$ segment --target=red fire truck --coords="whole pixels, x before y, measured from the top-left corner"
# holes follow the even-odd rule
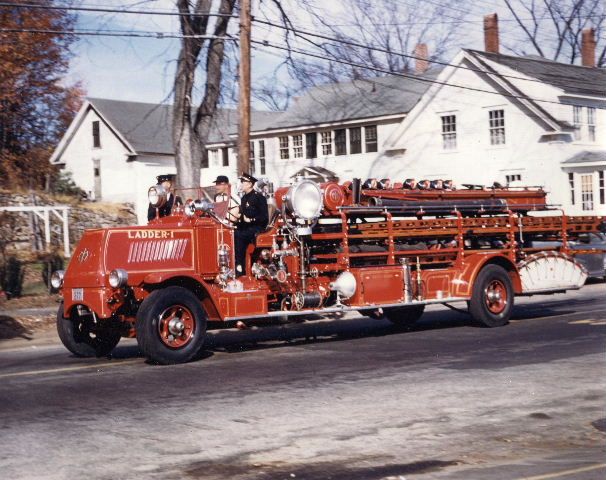
[[[282,321],[291,317],[356,311],[371,317],[385,317],[397,325],[408,326],[420,319],[426,305],[465,302],[474,323],[491,328],[507,324],[516,296],[559,292],[582,287],[588,272],[573,256],[593,252],[569,248],[568,242],[585,233],[600,231],[604,219],[594,216],[569,216],[545,203],[545,192],[538,188],[486,188],[472,185],[456,190],[443,183],[406,189],[399,184],[362,188],[360,181],[319,184],[299,177],[291,186],[278,189],[272,197],[270,223],[248,248],[244,275],[236,276],[234,262],[234,228],[225,220],[226,204],[213,203],[207,189],[180,193],[186,204],[174,207],[171,215],[153,220],[146,226],[87,230],[78,244],[66,271],[54,272],[53,281],[64,297],[57,316],[58,334],[67,349],[78,356],[101,356],[109,354],[122,337],[136,337],[141,351],[151,361],[163,364],[186,362],[196,358],[203,346],[207,327],[264,324],[271,318]],[[167,196],[160,186],[150,188],[150,203],[160,208]],[[552,242],[553,247],[532,247],[535,242]]]

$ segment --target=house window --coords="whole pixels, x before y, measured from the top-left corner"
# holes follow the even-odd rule
[[[350,153],[351,154],[357,154],[362,152],[361,133],[361,127],[354,127],[349,129]]]
[[[490,141],[490,145],[501,145],[505,144],[505,129],[504,110],[500,109],[501,110],[493,110],[489,111],[489,119]]]
[[[317,132],[312,132],[305,135],[306,141],[306,158],[313,159],[317,158]]]
[[[289,137],[287,136],[280,136],[279,139],[279,143],[280,159],[289,159]]]
[[[581,177],[581,192],[582,210],[586,211],[593,210],[593,174],[582,174]]]
[[[595,121],[596,115],[596,109],[593,107],[588,107],[587,110],[588,137],[589,142],[596,142],[596,126]]]
[[[302,158],[303,156],[303,135],[293,135],[292,140],[293,138],[293,157],[296,158]]]
[[[224,147],[221,149],[222,153],[222,166],[224,167],[228,167],[229,165],[229,151],[228,147]]]
[[[377,135],[377,128],[376,124],[371,126],[367,126],[364,128],[365,132],[365,150],[367,153],[372,152],[378,152]]]
[[[205,152],[206,153],[202,155],[201,164],[201,168],[208,168],[209,166],[209,161],[211,156],[212,150],[208,149],[206,149]]]
[[[99,148],[101,147],[100,138],[100,122],[98,121],[94,121],[93,120],[92,125],[93,149],[94,148]]]
[[[255,170],[255,154],[254,141],[250,141],[249,152],[249,169],[250,173],[254,174]]]
[[[510,175],[506,175],[506,182],[507,184],[511,183],[515,181],[521,181],[522,177],[521,178],[521,174],[508,174]]]
[[[581,138],[582,110],[582,107],[574,105],[573,108],[573,114],[574,136],[574,140],[580,140]]]
[[[569,174],[568,172],[568,178],[570,191],[571,197],[571,205],[575,205],[575,188],[574,177],[574,173],[570,172]]]
[[[265,145],[264,140],[259,140],[259,149],[258,149],[260,173],[261,175],[265,175],[266,173],[265,156]]]
[[[441,117],[442,124],[442,128],[443,150],[451,150],[456,149],[457,145],[456,130],[456,115],[446,115]]]
[[[347,151],[346,136],[346,129],[339,129],[334,131],[335,149],[335,155],[346,155]]]
[[[321,132],[321,139],[322,155],[326,156],[327,155],[331,155],[332,153],[332,133],[331,131],[327,131],[325,132]]]
[[[605,185],[604,174],[604,170],[600,170],[599,172],[598,170],[599,190],[600,204],[606,204],[605,199],[606,201],[605,194]]]

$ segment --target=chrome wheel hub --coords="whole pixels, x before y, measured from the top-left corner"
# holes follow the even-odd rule
[[[169,332],[173,335],[179,335],[183,332],[185,328],[185,324],[183,322],[180,318],[172,318],[168,323],[168,328]]]

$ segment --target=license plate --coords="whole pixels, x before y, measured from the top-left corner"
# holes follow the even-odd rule
[[[83,288],[73,288],[72,291],[72,301],[83,301],[84,294],[83,293]]]

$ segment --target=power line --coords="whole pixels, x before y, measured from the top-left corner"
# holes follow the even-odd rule
[[[561,106],[563,104],[556,101],[534,98],[522,95],[503,93],[468,86],[453,84],[436,80],[399,72],[394,72],[384,69],[376,67],[372,67],[357,63],[339,59],[331,58],[310,52],[279,45],[272,44],[266,41],[262,41],[252,40],[252,43],[263,46],[286,51],[290,53],[295,53],[328,61],[356,67],[361,69],[374,71],[386,74],[410,79],[415,81],[446,86],[484,93],[486,93],[524,100],[553,104]],[[606,109],[606,107],[595,107],[601,109]]]
[[[153,38],[160,39],[170,38],[171,39],[184,39],[191,38],[202,39],[229,40],[233,41],[238,39],[230,36],[200,35],[189,35],[177,34],[169,32],[124,31],[114,30],[77,30],[69,31],[61,30],[39,29],[11,28],[0,28],[0,33],[26,33],[52,35],[96,36],[119,37]]]
[[[298,29],[283,25],[278,24],[264,20],[253,19],[254,22],[275,27],[293,32],[301,36],[306,35],[359,48],[362,48],[387,54],[417,60],[426,61],[430,63],[472,71],[478,73],[486,73],[486,71],[472,67],[454,64],[448,62],[437,60],[433,60],[413,55],[385,49],[380,47],[365,45],[361,43],[351,41]],[[517,76],[511,75],[501,74],[502,77],[513,79],[542,83],[542,80]],[[309,39],[301,38],[313,44]]]
[[[125,14],[148,15],[171,16],[179,16],[204,17],[208,16],[213,17],[220,17],[239,18],[235,15],[218,13],[186,13],[166,11],[156,10],[124,9],[120,9],[105,7],[86,7],[88,6],[78,7],[51,5],[29,4],[23,4],[8,2],[0,2],[0,7],[15,8],[49,10],[77,11],[103,13],[118,13]]]

